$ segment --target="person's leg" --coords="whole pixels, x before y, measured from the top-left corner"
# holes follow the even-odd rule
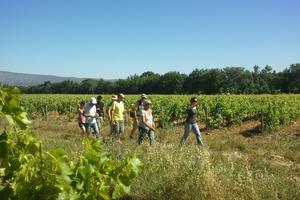
[[[187,138],[192,127],[191,128],[191,124],[187,123],[185,123],[183,136],[182,137],[180,143],[181,146],[185,141]]]
[[[155,142],[155,135],[154,131],[150,130],[147,132],[148,138],[149,136],[150,145],[154,144],[152,143]]]
[[[85,123],[84,125],[86,130],[86,136],[89,137],[90,133],[90,124],[89,123]]]
[[[143,140],[144,136],[147,131],[145,128],[140,127],[138,128],[139,132],[138,139],[138,144],[141,144]]]
[[[101,135],[101,131],[102,129],[104,124],[104,120],[103,117],[100,117],[100,123],[99,132]]]
[[[124,134],[124,120],[120,120],[117,122],[119,127],[118,130],[119,128],[118,133],[118,141],[121,142],[121,135]]]
[[[86,134],[86,129],[84,123],[80,123],[80,127],[82,132],[82,135],[85,136]]]
[[[137,129],[138,128],[136,119],[133,118],[133,123],[130,135],[130,139],[134,139],[133,138],[134,133]]]
[[[78,121],[78,125],[83,135],[84,135],[84,130],[86,129],[83,129],[83,125],[84,127],[83,123],[79,122]]]
[[[123,134],[124,134],[125,128],[125,122],[126,121],[122,120],[120,122],[120,133]]]
[[[103,117],[99,116],[101,117],[98,117],[97,123],[99,131],[99,134],[101,134],[101,129],[102,131],[104,121]]]
[[[110,130],[109,137],[112,137],[114,132],[114,125],[110,124]]]
[[[120,122],[121,121],[117,120],[115,126],[115,136],[114,136],[118,141],[119,143],[120,141],[120,133],[121,131],[120,126]]]
[[[195,134],[198,145],[203,145],[203,143],[201,137],[201,133],[197,124],[197,123],[193,124],[192,123],[192,127],[194,134]]]
[[[96,135],[96,138],[99,138],[100,136],[98,127],[96,122],[92,123],[90,125]]]
[[[97,119],[96,117],[97,128],[98,126],[98,131],[100,134],[101,125],[101,121],[99,120],[101,120],[99,116]]]

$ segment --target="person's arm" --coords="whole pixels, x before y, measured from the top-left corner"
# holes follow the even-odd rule
[[[88,114],[87,115],[84,111],[84,116],[87,117],[95,118],[97,116],[95,116]]]
[[[84,116],[87,117],[95,117],[88,114],[84,113]]]
[[[154,120],[155,119],[153,119],[152,124],[152,125],[155,130],[156,126]],[[152,111],[151,109],[151,113],[152,117],[153,118]]]
[[[86,112],[85,108],[83,111],[83,115],[86,117],[90,117],[90,115]]]
[[[136,103],[134,108],[133,111],[134,115],[134,119],[137,120],[137,114],[139,107],[138,108],[138,103]]]
[[[111,117],[110,115],[111,121],[112,122],[110,123],[115,124],[115,121],[113,120],[115,107],[115,103],[113,103],[110,110],[111,115],[110,113]]]
[[[111,112],[112,106],[109,106],[107,113],[108,115],[109,122],[111,122]]]
[[[138,121],[137,112],[138,112],[138,108],[136,108],[133,110],[134,116],[134,120]]]

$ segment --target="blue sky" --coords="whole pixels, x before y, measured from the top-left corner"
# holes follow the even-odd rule
[[[87,77],[110,79],[115,78],[125,78],[129,75],[138,74],[148,70],[160,73],[171,71],[178,71],[189,74],[194,68],[222,68],[228,66],[241,66],[251,70],[254,65],[259,65],[263,67],[269,63],[276,71],[280,71],[294,63],[300,62],[300,0],[294,0],[218,0],[205,1],[197,0],[117,0],[113,1],[89,0],[0,0],[0,70],[40,74],[46,74],[66,76]]]

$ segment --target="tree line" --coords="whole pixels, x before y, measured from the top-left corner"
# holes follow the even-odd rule
[[[242,67],[228,67],[221,69],[217,68],[207,69],[195,69],[189,75],[174,71],[168,72],[162,75],[149,71],[145,72],[140,75],[132,75],[125,79],[119,79],[115,81],[109,81],[101,79],[97,80],[93,79],[86,79],[79,83],[68,80],[62,82],[54,83],[47,81],[40,85],[24,87],[20,87],[23,93],[42,93],[65,94],[108,94],[121,92],[129,94],[137,94],[141,93],[156,94],[217,94],[221,93],[240,94],[283,93],[300,93],[300,63],[292,64],[281,72],[274,71],[271,66],[266,65],[263,69],[258,66],[254,66],[252,71],[246,69]]]

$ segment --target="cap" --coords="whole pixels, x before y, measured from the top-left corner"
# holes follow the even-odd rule
[[[124,98],[125,98],[125,95],[123,93],[119,93],[118,96]]]
[[[111,100],[117,100],[117,96],[116,95],[112,95]]]
[[[147,99],[147,95],[143,93],[142,95],[141,93],[141,98]]]
[[[192,97],[190,101],[191,103],[194,102],[198,102],[198,99],[196,97]]]
[[[95,97],[92,97],[90,101],[92,104],[97,104],[97,101]]]
[[[152,105],[152,102],[150,100],[146,100],[144,103],[144,105]]]

